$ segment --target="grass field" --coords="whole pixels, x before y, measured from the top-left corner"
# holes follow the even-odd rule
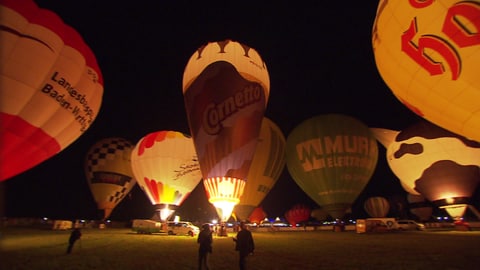
[[[397,232],[369,234],[358,234],[353,231],[341,232],[324,231],[272,232],[257,232],[253,232],[256,246],[255,254],[248,258],[249,269],[264,269],[268,270],[279,269],[390,269],[423,269],[458,269],[473,270],[480,269],[480,231],[449,231]],[[170,236],[163,234],[146,235],[136,234],[128,229],[84,229],[82,239],[76,243],[72,254],[65,254],[70,231],[59,231],[18,228],[0,228],[0,269],[44,269],[48,270],[91,269],[109,270],[132,269],[138,270],[149,269],[166,270],[197,269],[197,248],[196,237],[180,236]],[[232,239],[233,233],[226,237],[215,237],[211,256],[209,261],[211,269],[237,269],[237,257]]]

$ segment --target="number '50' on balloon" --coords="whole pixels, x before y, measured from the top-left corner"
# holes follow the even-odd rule
[[[376,64],[380,74],[393,93],[404,105],[423,118],[443,128],[472,140],[480,141],[480,82],[479,72],[480,66],[480,1],[438,0],[385,0],[379,2],[372,36],[372,40]]]

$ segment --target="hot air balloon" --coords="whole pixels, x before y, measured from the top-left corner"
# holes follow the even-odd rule
[[[259,224],[266,218],[267,218],[267,214],[265,212],[262,207],[256,207],[251,213],[249,217],[248,216],[248,221],[250,221],[250,223],[254,223]]]
[[[97,142],[88,150],[85,163],[85,172],[88,184],[98,208],[104,212],[103,219],[107,219],[115,208],[130,191],[136,183],[135,179],[132,172],[130,158],[133,147],[132,143],[125,139],[117,137],[103,138]]]
[[[409,208],[411,213],[415,215],[420,221],[428,221],[431,217],[433,212],[433,208],[430,202],[426,200],[423,196],[419,195],[415,195],[408,193],[407,196],[407,200],[409,204]]]
[[[148,134],[139,141],[133,151],[131,156],[133,172],[139,185],[156,209],[156,213],[153,219],[164,221],[168,219],[190,194],[201,180],[201,174],[193,142],[190,136],[176,131],[159,131]]]
[[[257,51],[241,43],[229,40],[218,42],[211,42],[200,48],[192,55],[187,64],[183,76],[183,92],[188,121],[198,158],[208,199],[215,207],[221,220],[226,221],[230,216],[235,205],[239,202],[245,186],[255,150],[269,94],[270,85],[268,72],[266,66]]]
[[[480,68],[480,37],[478,33],[480,26],[480,1],[437,0],[431,1],[382,0],[379,3],[373,30],[372,40],[376,65],[381,76],[395,96],[406,106],[418,115],[439,126],[473,140],[480,141],[480,78],[477,73]]]
[[[0,133],[0,181],[8,179],[30,169],[60,152],[72,143],[90,127],[99,112],[103,94],[103,85],[102,76],[94,55],[78,33],[71,27],[63,23],[62,19],[52,12],[38,7],[32,0],[0,0],[0,7]]]
[[[311,211],[310,207],[307,206],[303,204],[296,204],[285,213],[285,219],[289,222],[292,227],[296,227],[297,224],[301,222],[307,222],[310,217]]]
[[[287,155],[287,167],[292,177],[304,192],[335,219],[341,219],[368,183],[376,167],[378,156],[378,144],[366,125],[352,117],[339,114],[326,114],[313,117],[304,121],[292,130],[287,139],[286,151]]]
[[[364,203],[364,208],[368,215],[373,218],[381,218],[386,217],[389,211],[390,207],[388,200],[386,198],[379,196],[375,196],[373,197],[369,197]]]
[[[439,127],[427,121],[420,121],[400,132],[379,128],[372,128],[373,133],[386,148],[386,157],[390,168],[399,179],[407,192],[414,195],[421,195],[439,207],[445,208],[453,218],[460,218],[463,214],[472,195],[479,183],[480,179],[479,165],[480,161],[480,143],[470,140]],[[453,211],[460,211],[454,214]]]
[[[254,209],[260,204],[271,189],[275,184],[283,170],[286,162],[285,149],[286,140],[282,132],[278,126],[269,119],[265,117],[262,122],[260,134],[252,163],[249,170],[245,187],[239,203],[234,207],[234,213],[239,220],[247,219]]]

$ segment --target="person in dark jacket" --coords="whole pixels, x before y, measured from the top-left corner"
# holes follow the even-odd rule
[[[69,240],[69,244],[67,250],[67,254],[70,254],[76,241],[80,239],[82,234],[79,228],[75,228],[70,235]]]
[[[204,269],[208,270],[209,269],[208,264],[208,253],[212,253],[212,243],[213,241],[212,232],[210,229],[210,225],[207,223],[202,225],[202,229],[197,238],[197,243],[199,244],[198,255],[198,269],[200,270]]]
[[[246,260],[247,256],[254,253],[255,246],[254,245],[254,241],[252,235],[252,233],[248,230],[247,226],[244,222],[240,222],[240,230],[237,234],[233,239],[236,244],[235,249],[235,250],[239,252],[239,266],[241,270],[247,269],[246,268]]]

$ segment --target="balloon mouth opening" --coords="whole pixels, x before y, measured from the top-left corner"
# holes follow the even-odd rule
[[[230,217],[236,204],[238,204],[239,200],[232,199],[232,200],[225,199],[219,198],[215,198],[217,199],[209,200],[209,202],[213,204],[219,217],[223,223],[224,222],[227,221]]]
[[[469,204],[469,198],[467,197],[450,197],[442,199],[438,200],[432,202],[441,209],[443,209],[455,220],[461,220],[463,217]]]
[[[167,220],[175,211],[178,207],[175,205],[163,204],[159,204],[155,206],[155,210],[158,214],[160,218],[161,221],[167,221]]]
[[[469,198],[467,197],[449,197],[447,198],[441,199],[433,201],[434,204],[440,208],[443,208],[454,205],[458,205],[469,204]]]
[[[245,185],[245,180],[232,177],[214,177],[205,179],[203,183],[208,194],[209,202],[213,204],[219,202],[217,203],[229,202],[235,205],[239,203],[240,198],[243,193]]]
[[[468,204],[457,204],[455,205],[451,205],[439,207],[439,208],[443,209],[455,220],[462,220],[463,217],[466,211],[467,205]]]

